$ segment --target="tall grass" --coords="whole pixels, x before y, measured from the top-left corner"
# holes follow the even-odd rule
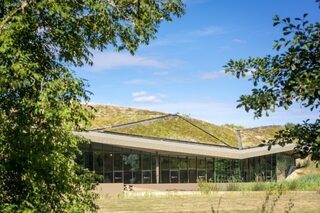
[[[295,180],[288,181],[284,181],[283,184],[284,188],[285,188],[288,190],[298,190],[307,191],[320,190],[320,175],[316,174],[310,174],[301,177]]]
[[[268,191],[273,190],[271,191],[277,190],[280,188],[287,191],[320,191],[320,174],[310,174],[301,177],[295,180],[287,180],[279,183],[273,182],[265,182],[243,183],[230,182],[226,183],[214,183],[210,182],[208,183],[204,181],[198,181],[198,187],[199,191],[206,193],[223,190],[224,191]]]

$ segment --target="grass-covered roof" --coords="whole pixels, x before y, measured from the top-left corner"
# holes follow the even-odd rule
[[[138,109],[104,105],[95,105],[96,112],[96,116],[92,123],[91,129],[101,129],[108,132],[121,133],[139,136],[148,137],[186,141],[219,145],[225,145],[234,147],[238,147],[237,136],[237,126],[229,125],[217,125],[197,119],[179,115],[172,115],[160,112]],[[267,126],[265,127],[261,127],[246,129],[241,129],[241,134],[242,142],[244,147],[252,147],[263,143],[263,140],[267,140],[273,138],[275,132],[281,129],[281,126]]]

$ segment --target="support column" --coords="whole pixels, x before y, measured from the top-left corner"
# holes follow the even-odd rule
[[[159,184],[160,180],[160,174],[159,159],[159,155],[157,151],[156,153],[156,183]]]
[[[243,149],[241,135],[241,130],[239,129],[237,130],[237,134],[238,146],[239,150],[242,150]]]

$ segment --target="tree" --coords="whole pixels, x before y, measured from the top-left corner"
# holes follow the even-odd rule
[[[307,19],[307,14],[304,14],[302,18],[296,18],[292,20],[289,18],[280,19],[278,15],[274,17],[274,26],[282,24],[283,37],[276,41],[273,47],[278,53],[274,55],[268,55],[264,57],[251,57],[245,60],[230,60],[225,67],[226,72],[232,73],[238,78],[248,76],[249,80],[253,82],[253,87],[251,95],[242,95],[238,101],[239,103],[238,107],[244,107],[246,111],[253,110],[255,117],[268,116],[270,111],[280,108],[288,109],[294,103],[299,103],[308,110],[319,112],[320,98],[320,22],[310,23]],[[295,150],[302,158],[310,154],[313,160],[320,160],[320,122],[319,117],[313,123],[308,120],[304,121],[302,124],[288,125],[276,134],[274,139],[269,141],[270,146],[278,143],[282,145],[295,142],[297,146]]]
[[[94,202],[95,195],[92,191],[95,185],[92,174],[74,161],[80,155],[79,144],[84,140],[72,134],[73,131],[81,131],[91,118],[92,114],[82,103],[88,101],[90,93],[86,89],[86,81],[76,78],[70,67],[92,64],[90,50],[95,49],[102,50],[113,47],[117,50],[128,50],[133,54],[140,44],[147,44],[153,39],[161,22],[172,20],[173,16],[181,16],[184,11],[184,4],[179,0],[74,0],[62,1],[40,0],[1,0],[0,5],[0,184],[0,211],[73,212],[96,211],[97,207]]]

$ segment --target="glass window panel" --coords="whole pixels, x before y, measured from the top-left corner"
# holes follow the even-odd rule
[[[122,170],[122,155],[119,153],[114,153],[114,170]]]
[[[165,169],[169,169],[169,158],[166,156],[161,156],[160,159],[160,166],[161,170]]]
[[[127,154],[123,156],[124,170],[140,170],[140,155],[138,154]]]
[[[142,157],[142,169],[145,170],[151,170],[151,162],[152,164],[151,159],[151,155],[149,154],[143,154]]]
[[[167,170],[161,170],[161,181],[160,179],[161,183],[169,183],[169,171]]]
[[[214,174],[213,170],[207,170],[207,181],[214,182]]]
[[[141,171],[134,171],[133,174],[133,183],[137,184],[141,183]]]
[[[170,183],[179,183],[179,171],[175,170],[174,171],[170,171]]]
[[[179,161],[178,165],[180,169],[187,169],[188,164],[187,157],[179,157],[178,161]]]
[[[178,169],[178,158],[176,157],[170,157],[170,169]]]
[[[180,170],[180,183],[188,183],[188,170]]]
[[[192,157],[191,157],[187,160],[189,160],[189,169],[196,169],[196,158]]]
[[[206,170],[198,170],[198,175],[197,179],[202,180],[204,180],[205,182],[206,178]]]
[[[92,143],[92,148],[98,151],[102,151],[103,149],[103,144],[99,143]]]
[[[151,171],[143,171],[143,176],[142,177],[143,183],[151,183]]]
[[[124,183],[126,184],[133,183],[132,172],[133,171],[124,171]]]
[[[103,146],[103,150],[109,152],[113,152],[113,147],[109,145],[104,144]]]
[[[197,158],[198,167],[196,168],[201,169],[206,169],[206,163],[204,162],[206,162],[205,159],[206,158]]]
[[[196,183],[197,181],[197,171],[194,169],[189,169],[189,183]]]
[[[214,159],[212,158],[206,158],[206,168],[209,170],[213,170],[214,168]]]
[[[104,155],[104,168],[105,170],[103,171],[108,172],[113,171],[113,154],[109,152],[105,152]]]
[[[113,172],[108,172],[104,174],[104,182],[107,183],[113,183]]]
[[[94,153],[93,151],[93,156],[94,170],[96,173],[101,174],[103,173],[103,152],[98,151],[98,153],[96,150]]]
[[[122,172],[114,172],[114,183],[122,183],[123,182],[122,177]]]

